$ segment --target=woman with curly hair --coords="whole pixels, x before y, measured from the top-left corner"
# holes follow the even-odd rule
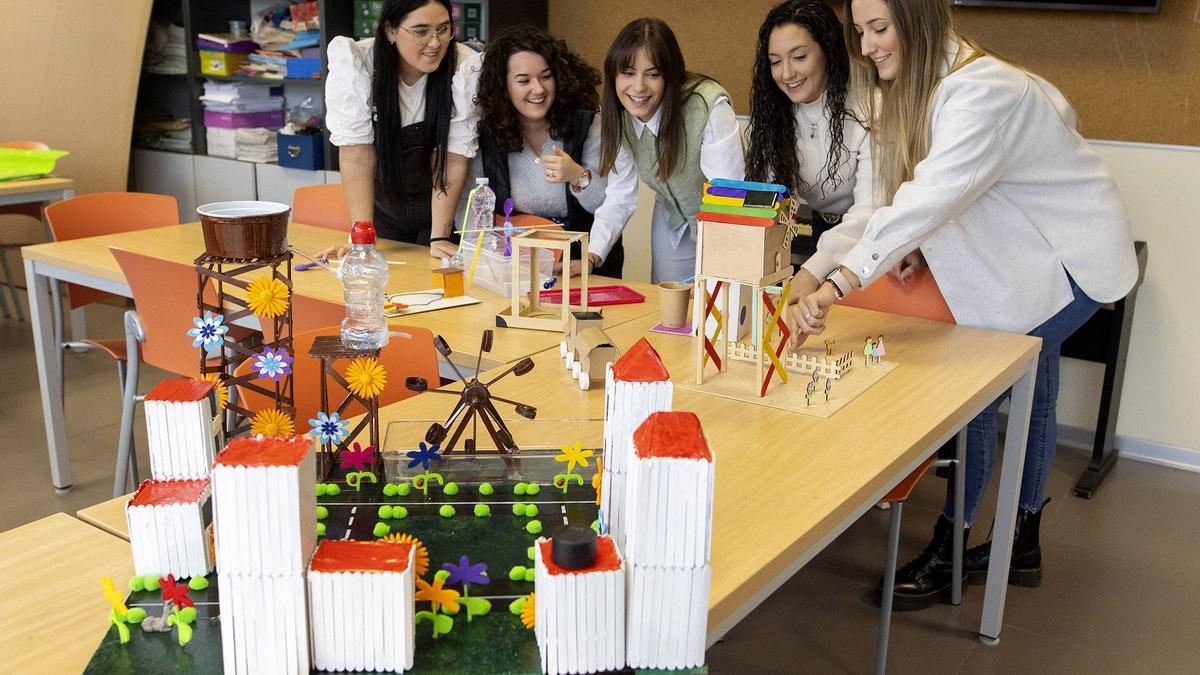
[[[792,282],[793,296],[799,298],[812,292],[856,239],[873,211],[871,141],[866,122],[865,108],[850,91],[850,67],[841,23],[835,13],[823,0],[789,0],[774,7],[760,26],[751,92],[750,144],[747,159],[747,179],[782,183],[807,202],[812,211],[812,242],[819,242]],[[840,222],[842,226],[829,233]]]
[[[590,231],[596,210],[604,203],[607,180],[596,171],[600,153],[600,124],[598,98],[599,73],[558,40],[533,27],[520,27],[507,30],[490,41],[484,56],[477,99],[480,115],[480,153],[473,168],[474,175],[486,176],[500,203],[511,197],[515,211],[557,220],[571,231]],[[621,277],[624,254],[618,239],[606,261],[593,272],[610,277]]]
[[[711,78],[687,72],[679,45],[671,28],[658,18],[640,18],[624,27],[609,49],[604,66],[601,173],[610,176],[605,203],[597,212],[589,245],[589,259],[594,265],[606,260],[610,248],[636,208],[638,180],[646,182],[657,194],[651,222],[652,282],[675,281],[693,276],[695,265],[695,228],[705,181],[710,178],[744,179],[744,156],[740,131],[727,92]]]

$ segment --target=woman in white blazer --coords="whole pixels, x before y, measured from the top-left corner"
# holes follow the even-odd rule
[[[801,336],[822,333],[828,307],[842,296],[866,286],[891,269],[902,281],[923,264],[931,269],[957,322],[1042,337],[1009,583],[1039,586],[1042,571],[1038,532],[1046,480],[1056,444],[1055,416],[1060,346],[1102,303],[1120,300],[1136,282],[1137,270],[1129,221],[1110,174],[1077,131],[1074,111],[1058,90],[1043,79],[996,58],[954,32],[945,0],[845,0],[848,46],[856,58],[855,77],[881,93],[877,102],[867,96],[874,141],[873,163],[879,208],[869,220],[863,233],[816,292],[794,300],[789,319]],[[895,608],[918,609],[949,595],[952,550],[952,494],[948,488],[946,507],[927,549],[897,572]],[[995,458],[997,400],[969,425],[966,473],[966,523],[972,523]],[[967,580],[980,583],[986,576],[990,542],[966,552]]]

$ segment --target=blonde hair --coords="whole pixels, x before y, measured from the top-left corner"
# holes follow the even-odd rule
[[[987,53],[978,44],[954,32],[948,3],[943,0],[886,0],[899,44],[900,70],[894,81],[881,81],[873,63],[861,54],[861,38],[855,31],[851,17],[851,0],[844,0],[846,41],[851,57],[852,81],[868,92],[879,91],[881,96],[863,95],[872,131],[874,176],[874,196],[877,204],[890,205],[900,185],[913,179],[915,166],[928,155],[930,138],[930,105],[935,91],[942,78],[940,71],[944,62],[946,45],[951,38],[959,40],[960,51],[952,72]]]

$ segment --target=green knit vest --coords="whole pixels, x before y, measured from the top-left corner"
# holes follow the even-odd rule
[[[664,182],[657,177],[657,136],[645,129],[639,138],[635,132],[634,121],[627,111],[623,112],[625,140],[637,166],[640,179],[652,188],[669,213],[668,228],[672,231],[689,226],[692,239],[696,238],[696,217],[700,209],[705,177],[700,164],[701,141],[711,108],[722,97],[729,98],[727,92],[716,82],[706,79],[700,81],[684,100],[683,110],[684,134],[683,156],[677,160],[673,174]]]

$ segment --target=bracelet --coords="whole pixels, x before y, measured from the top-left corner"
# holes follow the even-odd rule
[[[448,237],[431,237],[429,241],[430,244],[441,241],[449,242],[453,243],[452,239]]]

